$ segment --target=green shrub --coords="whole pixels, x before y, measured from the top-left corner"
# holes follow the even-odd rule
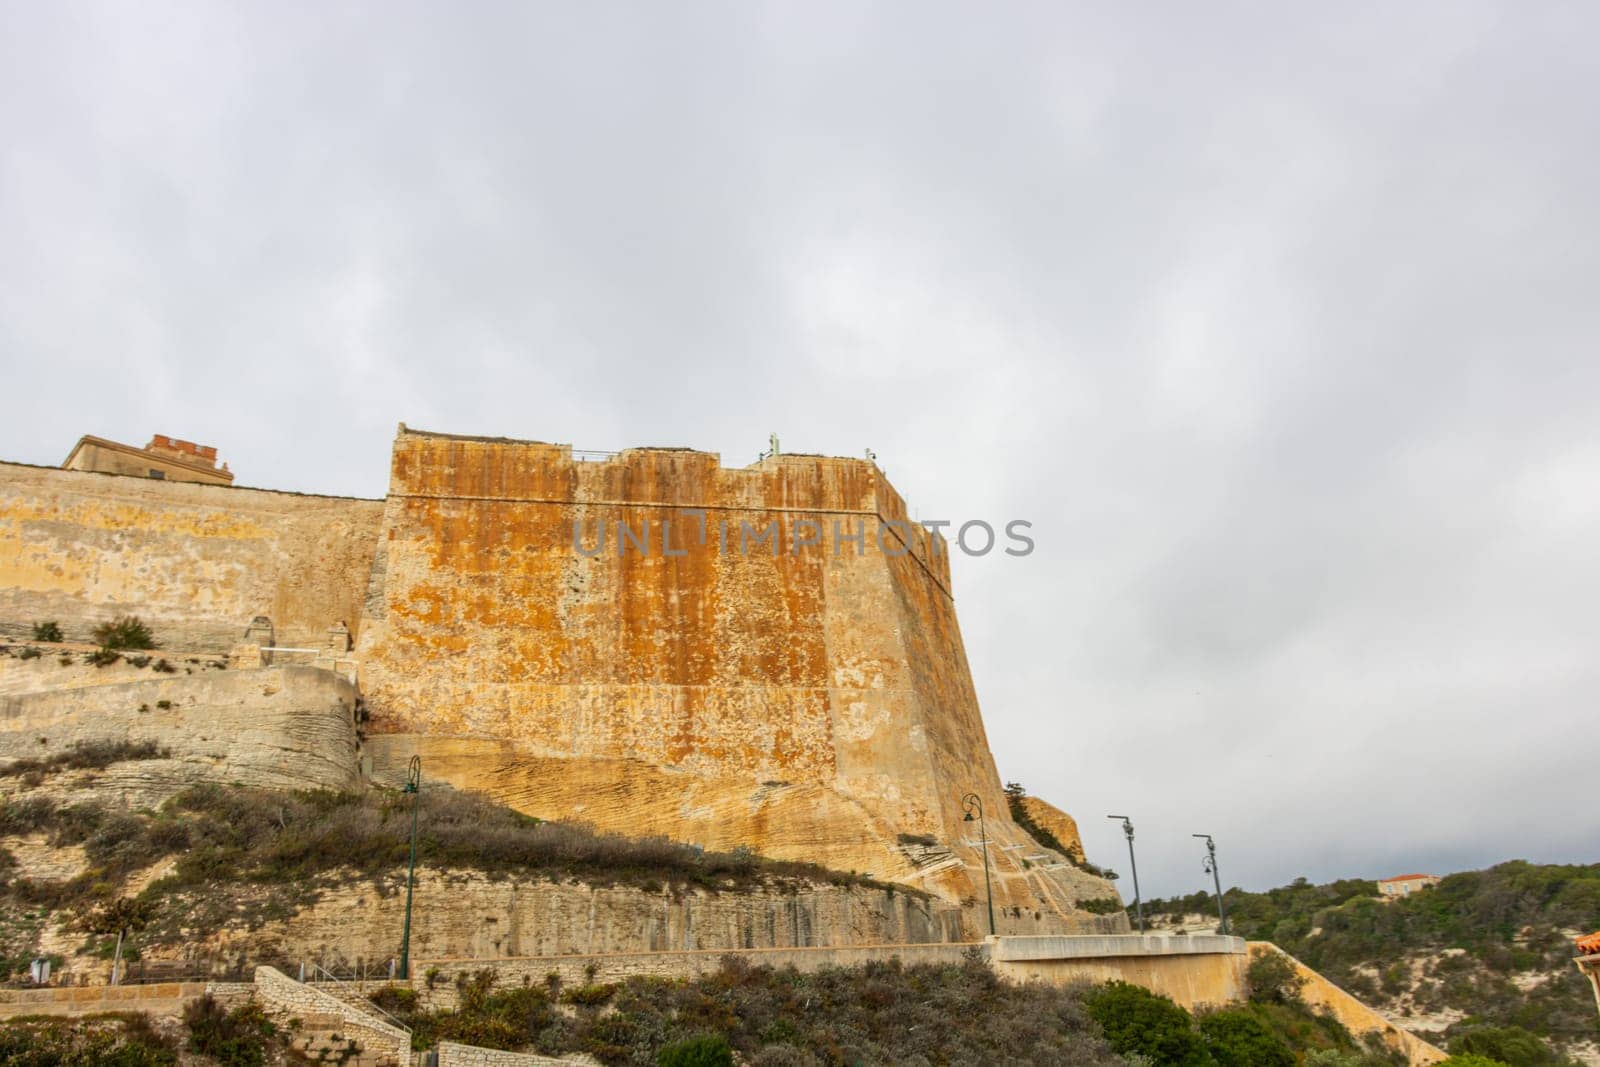
[[[701,1035],[670,1044],[662,1048],[657,1056],[658,1067],[733,1067],[732,1051],[726,1039],[719,1035]]]
[[[1562,1058],[1556,1055],[1537,1035],[1519,1026],[1481,1026],[1466,1031],[1451,1039],[1449,1050],[1453,1055],[1474,1054],[1515,1067],[1551,1067],[1562,1063]]]
[[[1302,1061],[1302,1067],[1367,1067],[1367,1060],[1358,1053],[1335,1049],[1317,1049],[1307,1053]]]
[[[157,647],[151,632],[138,616],[119,616],[113,620],[96,626],[92,632],[96,643],[104,649],[115,650],[133,649],[142,650],[153,649]]]
[[[210,995],[206,994],[185,1007],[183,1018],[189,1035],[187,1045],[190,1051],[211,1057],[223,1067],[261,1067],[266,1061],[269,1044],[273,1044],[276,1030],[259,1005],[252,1001],[228,1011]]]
[[[102,647],[86,656],[86,662],[100,668],[116,662],[121,658],[118,653],[107,647]]]
[[[18,658],[24,660],[30,660],[42,657],[42,652],[37,648],[29,646],[21,649],[18,654]]]
[[[1436,1067],[1510,1067],[1502,1061],[1493,1059],[1474,1053],[1453,1054],[1441,1062]]]
[[[118,1013],[66,1019],[38,1017],[7,1020],[0,1028],[0,1063],[23,1067],[176,1067],[178,1057],[173,1042],[157,1033],[146,1014]]]
[[[50,643],[61,643],[64,639],[62,630],[58,623],[53,620],[36,622],[32,624],[32,640]]]
[[[1307,979],[1301,975],[1291,959],[1278,952],[1267,950],[1255,955],[1248,966],[1246,976],[1249,999],[1254,1002],[1283,1004],[1298,1001]]]
[[[1124,911],[1124,905],[1118,897],[1105,897],[1100,898],[1078,901],[1076,907],[1091,914],[1102,915],[1116,914]]]
[[[1198,1026],[1215,1061],[1221,1067],[1295,1067],[1296,1059],[1289,1046],[1256,1015],[1247,1009],[1226,1009],[1201,1016]]]
[[[1165,1067],[1210,1067],[1214,1062],[1189,1013],[1169,999],[1127,982],[1113,981],[1096,987],[1085,999],[1084,1005],[1090,1017],[1100,1024],[1111,1047],[1121,1055],[1140,1054]]]
[[[613,984],[602,983],[584,985],[570,989],[563,994],[562,999],[565,1003],[589,1007],[601,1005],[612,999],[618,988]]]
[[[417,1009],[418,995],[415,990],[406,987],[394,985],[386,985],[368,995],[368,999],[382,1009],[396,1016],[414,1013]],[[437,968],[431,969],[431,973],[437,973]]]

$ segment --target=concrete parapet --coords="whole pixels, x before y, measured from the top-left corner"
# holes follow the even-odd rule
[[[985,944],[992,968],[1002,977],[1018,982],[1041,981],[1058,986],[1084,982],[1127,981],[1163,995],[1188,1008],[1235,1003],[1246,996],[1245,973],[1248,961],[1242,939],[1214,936],[1170,937],[1151,935],[1105,935],[1097,936],[993,937]]]
[[[186,1004],[208,992],[208,984],[197,982],[174,982],[112,986],[69,986],[34,989],[0,989],[0,1019],[26,1015],[53,1015],[72,1016],[133,1011],[162,1015],[178,1015]]]
[[[1177,956],[1219,954],[1244,954],[1247,950],[1245,939],[1236,937],[1211,935],[1173,936],[1131,934],[1126,935],[1072,936],[1027,936],[990,938],[991,958],[997,962],[1133,956]]]

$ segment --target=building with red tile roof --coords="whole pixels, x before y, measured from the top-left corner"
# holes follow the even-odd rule
[[[1380,895],[1385,898],[1393,899],[1405,897],[1435,885],[1440,881],[1439,876],[1420,873],[1409,873],[1390,878],[1378,880],[1377,884]]]

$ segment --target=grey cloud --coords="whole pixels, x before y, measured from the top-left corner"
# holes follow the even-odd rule
[[[1110,810],[1136,815],[1149,893],[1201,887],[1193,829],[1217,834],[1226,874],[1244,884],[1533,858],[1591,860],[1600,824],[1579,773],[1592,719],[1596,512],[1596,122],[1588,42],[1600,20],[1586,4],[1102,9],[1053,5],[590,6],[6,4],[0,8],[0,363],[9,395],[0,456],[50,464],[84,431],[130,440],[161,431],[215,443],[248,484],[379,495],[393,424],[564,440],[588,447],[690,443],[748,463],[775,429],[792,449],[856,454],[870,445],[922,518],[1032,518],[1040,547],[1031,557],[954,560],[963,628],[1001,773],[1079,815],[1094,857],[1125,866]]]

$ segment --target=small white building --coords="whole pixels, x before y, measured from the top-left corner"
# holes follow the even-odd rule
[[[1389,899],[1402,898],[1436,885],[1441,880],[1439,876],[1419,873],[1410,873],[1391,878],[1379,880],[1377,885],[1380,896]]]

